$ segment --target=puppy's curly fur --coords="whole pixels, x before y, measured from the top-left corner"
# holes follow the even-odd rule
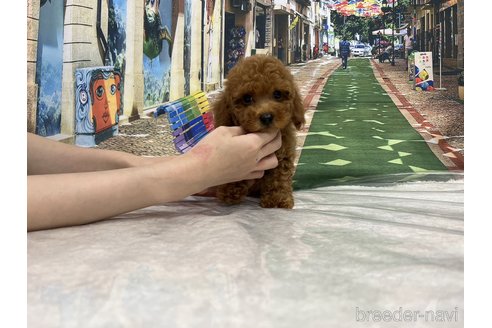
[[[263,177],[254,182],[242,181],[219,186],[217,192],[217,197],[222,201],[228,204],[238,204],[249,194],[259,194],[261,206],[267,208],[291,208],[295,205],[292,193],[292,178],[294,171],[294,165],[296,141],[296,129],[300,130],[305,122],[303,104],[297,87],[289,70],[275,57],[264,55],[255,55],[241,60],[228,74],[224,90],[212,107],[216,126],[240,126],[247,132],[256,132],[280,129],[282,137],[282,146],[276,153],[279,163],[276,168],[266,171]]]

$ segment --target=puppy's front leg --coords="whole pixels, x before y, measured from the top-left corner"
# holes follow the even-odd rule
[[[245,180],[246,181],[240,181],[227,184],[223,185],[217,187],[217,193],[216,191],[217,198],[227,204],[232,205],[241,203],[248,193],[251,183]]]
[[[260,194],[261,192],[260,206],[264,208],[293,208],[294,204],[292,181],[292,172],[294,172],[294,166],[291,160],[281,160],[277,168],[265,172],[265,176],[261,179]]]

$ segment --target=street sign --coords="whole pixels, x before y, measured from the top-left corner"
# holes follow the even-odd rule
[[[434,91],[433,65],[432,52],[414,52],[414,76],[413,85],[415,90],[420,91]]]

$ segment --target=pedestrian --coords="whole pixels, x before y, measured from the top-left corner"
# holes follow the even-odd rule
[[[324,54],[328,54],[329,52],[329,47],[327,43],[324,43],[323,46],[323,50]]]
[[[278,44],[278,59],[284,62],[284,54],[283,41],[282,37],[279,37]]]
[[[313,58],[315,59],[320,57],[319,50],[319,48],[317,44],[314,45],[313,54]]]
[[[409,56],[413,50],[413,38],[411,34],[411,28],[409,27],[407,27],[406,33],[404,37],[405,55],[406,70],[408,67],[408,60]]]
[[[282,142],[279,131],[265,133],[246,133],[239,127],[218,127],[198,143],[194,148],[182,155],[166,157],[144,157],[118,151],[78,147],[51,140],[31,133],[27,135],[27,231],[47,229],[90,223],[149,206],[179,200],[191,195],[213,191],[213,187],[231,182],[261,178],[266,170],[272,169],[279,164],[274,152],[280,148]]]
[[[346,36],[343,36],[342,42],[341,40],[339,44],[339,49],[342,60],[342,68],[345,69],[347,68],[348,62],[348,58],[350,54],[350,44],[347,40]]]

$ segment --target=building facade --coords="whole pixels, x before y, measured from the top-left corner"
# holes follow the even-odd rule
[[[334,37],[330,19],[330,8],[327,1],[293,0],[27,0],[27,52],[27,130],[45,136],[70,137],[74,135],[76,102],[75,85],[75,73],[77,69],[92,67],[113,66],[121,77],[121,121],[136,119],[146,110],[201,90],[208,92],[222,87],[228,72],[240,58],[257,54],[268,54],[278,57],[286,66],[312,59],[315,45],[322,51],[324,44],[333,45]],[[464,0],[413,0],[409,8],[410,25],[415,31],[418,50],[432,51],[436,60],[441,56],[443,65],[459,69],[464,69]]]
[[[410,23],[414,30],[417,39],[416,46],[421,51],[432,51],[435,63],[441,59],[444,66],[460,70],[464,70],[464,0],[413,0],[408,13],[413,18]]]
[[[315,43],[319,46],[322,27],[319,18],[319,4],[312,5],[310,0],[75,0],[28,0],[27,23],[28,27],[27,44],[28,91],[27,130],[45,136],[54,136],[61,139],[73,137],[74,133],[76,100],[75,89],[75,73],[78,68],[113,66],[121,76],[121,109],[120,122],[136,119],[146,110],[167,102],[202,90],[208,92],[222,87],[228,72],[240,58],[257,54],[269,54],[279,57],[286,65],[311,59]]]

